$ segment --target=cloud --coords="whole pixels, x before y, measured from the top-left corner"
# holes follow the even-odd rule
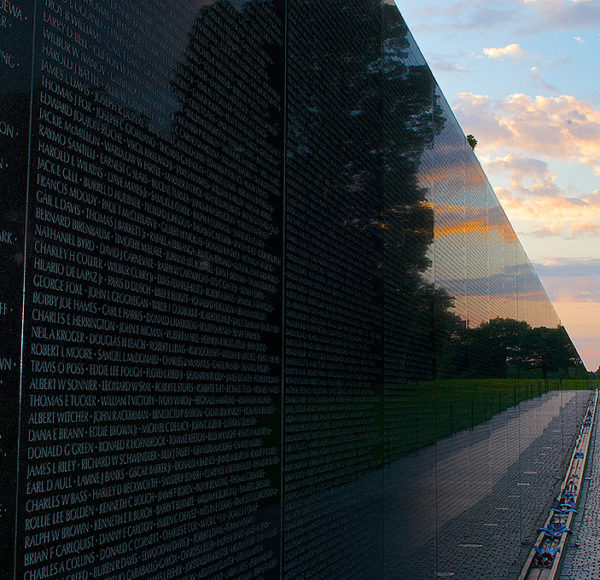
[[[596,1],[594,0],[523,0],[525,4],[535,4],[549,6],[551,5],[558,6],[566,4],[589,3]]]
[[[483,160],[486,171],[491,175],[504,173],[508,177],[509,187],[497,187],[495,192],[502,205],[512,220],[518,220],[523,223],[523,236],[538,238],[561,238],[570,240],[600,236],[600,191],[575,197],[570,196],[555,183],[556,175],[551,171],[545,161],[514,154],[508,154],[502,157]]]
[[[428,57],[430,66],[433,71],[456,72],[465,72],[467,68],[465,64],[457,61],[453,59],[449,59],[446,55],[433,54]]]
[[[581,44],[585,43],[584,39],[580,36],[575,36],[574,38],[577,42]]]
[[[544,65],[554,68],[569,66],[572,62],[572,58],[570,55],[566,55],[558,59],[549,61],[544,61]]]
[[[517,12],[513,10],[506,10],[494,8],[490,8],[487,6],[481,6],[474,9],[469,16],[466,25],[467,29],[482,28],[490,28],[503,24],[517,19]]]
[[[600,191],[575,197],[570,196],[555,183],[556,175],[549,168],[545,161],[512,153],[501,157],[482,159],[483,164],[490,175],[503,174],[509,183],[509,187],[497,187],[495,192],[502,205],[512,220],[519,220],[522,224],[523,236],[538,238],[561,238],[570,240],[600,236]]]
[[[521,178],[534,176],[545,179],[549,176],[551,177],[555,176],[549,170],[548,165],[545,161],[538,159],[525,157],[521,155],[511,153],[503,157],[493,158],[486,163],[486,170],[491,173],[499,171],[509,171],[514,178]]]
[[[525,53],[519,44],[514,43],[500,48],[484,48],[483,53],[490,58],[494,59],[498,59],[506,56],[516,58],[522,57]]]
[[[503,193],[502,197],[538,198],[545,197],[558,197],[564,194],[555,182],[556,174],[550,171],[547,163],[542,160],[511,153],[503,157],[496,158],[485,162],[486,171],[492,174],[501,172],[505,172],[509,174],[510,189],[508,191],[499,189]]]
[[[530,232],[524,232],[523,235],[536,238],[547,238],[556,237],[573,240],[588,237],[596,237],[600,236],[600,225],[590,220],[586,221],[571,223],[566,226],[560,223],[553,223],[553,225],[539,227]]]
[[[453,107],[465,130],[473,134],[478,138],[480,151],[487,151],[504,147],[510,147],[545,156],[580,162],[589,165],[600,176],[600,111],[588,103],[569,95],[551,97],[537,96],[533,97],[520,93],[510,95],[499,101],[491,101],[488,96],[469,93],[460,93],[459,99],[453,103]]]
[[[595,370],[600,363],[600,338],[598,338],[598,320],[600,320],[600,259],[595,259],[558,257],[534,264],[536,270],[563,324],[567,329],[582,358],[589,369]]]
[[[545,197],[530,199],[520,199],[510,194],[502,195],[505,191],[499,188],[497,194],[511,219],[529,222],[542,222],[544,228],[552,228],[558,225],[567,226],[570,222],[585,223],[594,220],[600,220],[600,192],[577,198],[568,197],[563,194],[557,197]]]
[[[600,236],[600,194],[596,193],[581,199],[568,197],[562,194],[558,197],[547,197],[523,200],[513,196],[509,190],[498,188],[496,192],[500,201],[513,222],[521,222],[519,227],[522,236],[540,239],[549,238],[568,240],[573,240]]]
[[[571,231],[574,237],[587,236],[594,237],[600,235],[600,225],[594,222],[590,221],[585,221],[585,222],[571,225]]]
[[[486,142],[485,147],[490,148],[504,144],[510,144],[513,139],[511,132],[500,124],[498,120],[498,116],[495,111],[496,103],[485,95],[464,92],[460,92],[458,100],[452,103],[452,107],[466,133],[473,133],[480,140],[482,136]],[[481,150],[481,142],[477,146]]]
[[[530,68],[530,76],[533,84],[542,88],[549,92],[557,94],[560,92],[558,88],[546,82],[539,71],[538,66],[534,66]]]
[[[488,2],[484,0],[479,2],[471,0],[468,2],[461,1],[442,4],[438,2],[431,6],[422,7],[419,11],[420,16],[426,18],[430,21],[434,19],[443,19],[444,29],[462,30],[485,29],[493,28],[518,19],[518,10],[512,9],[490,7]]]
[[[600,4],[595,0],[524,0],[524,4],[530,4],[537,12],[542,21],[541,25],[547,28],[568,29],[575,29],[585,27],[596,27],[600,22]]]
[[[600,259],[595,259],[559,257],[546,260],[542,263],[538,263],[534,264],[536,270],[541,276],[548,277],[558,277],[581,278],[582,282],[585,286],[597,286],[596,282],[591,280],[593,278],[600,278]],[[598,289],[598,297],[600,301],[600,286]]]
[[[539,238],[560,237],[563,235],[562,229],[558,226],[554,226],[550,227],[543,227],[536,229],[528,234],[533,237]]]

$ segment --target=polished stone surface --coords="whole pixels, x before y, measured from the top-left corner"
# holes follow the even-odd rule
[[[386,578],[430,578],[438,574],[454,574],[454,578],[515,578],[530,550],[520,543],[535,540],[537,527],[544,521],[553,498],[561,484],[556,474],[564,474],[567,466],[565,462],[576,437],[590,397],[590,391],[553,392],[540,398],[524,402],[470,431],[460,433],[393,463],[386,468],[386,536],[393,538],[386,553]],[[426,456],[437,457],[436,468],[433,472],[427,468]],[[433,503],[422,497],[426,489],[432,490]],[[422,524],[423,513],[429,513],[429,527]],[[415,501],[418,509],[409,509]]]
[[[21,578],[180,578],[379,578],[400,565],[437,569],[448,524],[483,502],[518,448],[528,448],[556,418],[557,406],[533,406],[525,424],[511,417],[523,402],[559,386],[558,376],[578,376],[579,360],[483,172],[400,14],[392,2],[375,0],[123,0],[0,0],[0,382],[1,394],[0,545],[0,574]],[[410,501],[411,537],[404,536],[390,502]],[[469,473],[469,500],[451,494],[462,473]],[[408,473],[397,467],[416,453],[418,468]]]

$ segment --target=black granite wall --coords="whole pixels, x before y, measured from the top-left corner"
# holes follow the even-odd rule
[[[490,320],[513,325],[522,337],[538,327],[558,328],[557,316],[395,5],[377,0],[218,0],[214,1],[0,0],[0,322],[0,363],[2,468],[0,472],[0,570],[6,578],[354,578],[395,577],[386,562],[413,558],[391,516],[397,479],[388,477],[395,462],[449,434],[486,419],[521,400],[521,380],[549,379],[546,372],[489,351]],[[501,381],[471,397],[471,425],[461,419],[458,402],[448,422],[440,409],[477,376]],[[435,486],[418,489],[412,503],[428,539],[435,534]],[[492,393],[500,402],[482,415],[472,409]],[[436,569],[434,553],[418,560],[427,574]],[[581,361],[572,357],[557,374]]]

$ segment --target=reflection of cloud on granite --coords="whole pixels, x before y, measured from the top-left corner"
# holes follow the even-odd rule
[[[506,216],[500,205],[480,208],[469,206],[435,204],[435,222],[434,235],[435,239],[456,235],[470,235],[479,236],[486,240],[494,232],[497,238],[504,242],[515,242],[517,238],[515,232],[507,221]]]
[[[460,222],[459,220],[451,221],[448,223],[436,223],[434,234],[435,239],[446,236],[469,234],[479,234],[485,238],[488,236],[490,228],[484,217],[479,219],[472,219],[469,221],[464,221]]]
[[[514,263],[507,266],[498,266],[496,272],[487,272],[485,276],[475,277],[466,277],[462,271],[460,278],[437,278],[436,283],[443,285],[451,281],[455,282],[458,281],[464,284],[466,287],[470,285],[480,285],[484,282],[492,288],[502,288],[503,283],[512,281],[516,283],[518,279],[521,286],[519,293],[524,292],[523,284],[525,280],[540,282],[537,280],[537,275],[532,265],[525,263],[515,265]],[[543,292],[543,287],[539,289]]]
[[[516,285],[509,282],[506,286],[502,285],[507,282],[506,278],[489,276],[489,278],[469,279],[464,280],[462,284],[464,291],[455,292],[452,297],[459,298],[472,299],[478,297],[499,298],[513,300],[516,302],[533,301],[545,299],[544,289],[526,291],[520,290],[516,295]],[[443,281],[436,280],[436,283],[447,289],[452,286],[456,291],[457,287],[456,282],[441,280]],[[495,312],[492,308],[491,312]]]
[[[505,317],[525,321],[532,326],[556,326],[559,322],[554,313],[547,311],[553,307],[547,300],[546,291],[542,285],[536,272],[530,264],[523,263],[517,266],[513,265],[505,268],[499,268],[497,272],[482,277],[436,278],[435,283],[446,290],[454,299],[456,312],[464,318],[468,315],[470,326],[474,327],[495,317]],[[547,305],[540,309],[540,304]]]
[[[196,10],[204,7],[209,6],[217,2],[223,0],[195,0],[193,4],[195,5],[191,9]]]

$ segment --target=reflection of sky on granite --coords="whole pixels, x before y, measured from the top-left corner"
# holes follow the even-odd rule
[[[463,267],[460,260],[449,261],[445,257],[436,261],[436,270],[435,283],[449,292],[455,299],[455,310],[458,315],[476,324],[498,317],[509,317],[528,322],[532,326],[556,327],[560,322],[535,271],[518,242],[514,244],[507,240],[506,249],[513,248],[508,258],[500,252],[489,252],[487,260],[478,267],[474,267],[475,257],[481,262],[481,256],[464,256],[470,267]],[[445,243],[436,238],[437,256],[445,256],[448,251],[439,247]],[[481,248],[482,240],[465,241],[467,248]],[[466,230],[461,233],[465,237],[481,235]],[[508,260],[512,257],[512,263]]]
[[[467,573],[456,577],[479,578],[478,567],[493,558],[506,569],[515,559],[519,560],[520,542],[535,531],[535,521],[552,497],[556,471],[577,431],[577,421],[589,396],[588,392],[553,391],[540,398],[521,403],[472,430],[462,432],[394,462],[385,469],[385,525],[387,578],[428,578],[434,575],[433,565],[437,552],[438,572],[450,571]]]
[[[418,173],[418,183],[426,192],[426,198],[434,212],[434,240],[427,252],[432,267],[424,274],[426,280],[447,291],[454,299],[454,312],[473,327],[497,317],[512,318],[528,322],[532,326],[556,327],[560,320],[548,302],[546,294],[488,180],[467,142],[461,129],[444,97],[436,86],[436,102],[432,117],[442,119],[439,129],[421,156]]]

